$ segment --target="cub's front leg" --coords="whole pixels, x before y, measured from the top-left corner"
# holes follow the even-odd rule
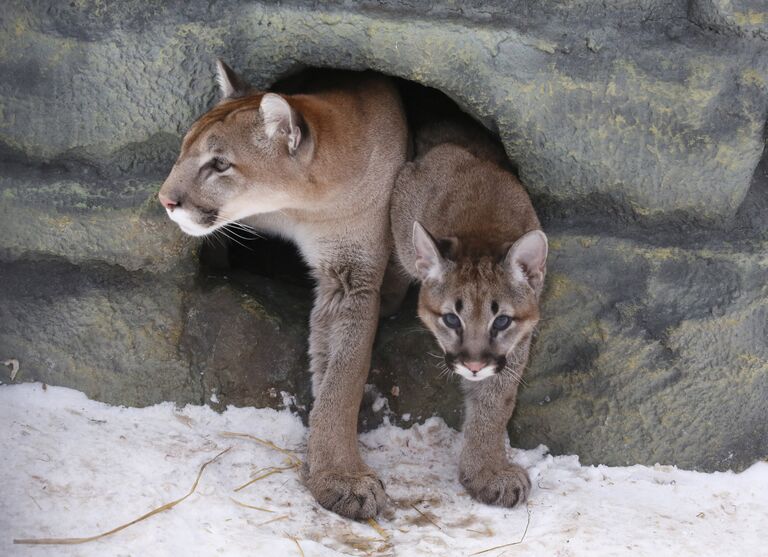
[[[310,429],[307,456],[303,472],[305,482],[313,495],[322,506],[343,516],[355,519],[364,519],[376,516],[387,505],[387,497],[381,482],[360,456],[357,443],[357,418],[370,363],[371,351],[379,312],[379,289],[386,262],[385,255],[377,260],[353,249],[346,254],[351,256],[329,261],[316,269],[317,289],[311,320],[310,352],[312,360],[314,403],[310,416]]]
[[[531,488],[531,482],[525,469],[508,461],[505,453],[506,427],[514,408],[517,391],[517,381],[508,376],[497,375],[479,382],[471,382],[464,380],[466,413],[464,429],[464,445],[461,453],[459,467],[459,478],[461,483],[474,499],[487,504],[509,507],[513,507],[526,501]]]

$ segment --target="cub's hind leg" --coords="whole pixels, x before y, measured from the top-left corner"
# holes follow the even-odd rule
[[[509,507],[519,505],[526,501],[531,489],[531,482],[525,469],[508,461],[505,453],[506,427],[514,408],[517,391],[517,381],[509,376],[497,375],[479,382],[464,381],[466,414],[464,426],[464,445],[461,453],[459,467],[459,480],[473,498],[487,504]]]

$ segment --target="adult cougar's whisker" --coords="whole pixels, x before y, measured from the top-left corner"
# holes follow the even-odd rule
[[[229,227],[238,228],[245,232],[251,233],[260,238],[262,237],[256,229],[246,224],[239,221],[233,221],[229,219],[217,215],[215,218],[215,224],[223,224],[223,227]]]
[[[216,240],[220,246],[226,248],[227,246],[226,242],[223,240],[219,234],[219,229],[217,229],[211,234],[206,236],[206,238],[211,237],[211,238]],[[211,242],[211,245],[213,245],[213,242]]]
[[[227,223],[230,226],[236,227],[241,229],[245,231],[251,232],[255,234],[257,234],[257,230],[254,228],[239,221],[231,221]]]
[[[249,226],[239,222],[236,221],[229,224],[232,226],[241,229],[241,230],[249,232],[259,237],[261,237],[261,236],[255,228]]]
[[[249,241],[253,238],[249,237],[243,236],[234,231],[238,229],[229,228],[230,225],[225,225],[222,229],[222,230],[226,230],[231,234],[246,241]]]
[[[250,250],[248,251],[254,251],[250,247],[241,242],[234,237],[227,233],[228,232],[225,227],[223,228],[218,229],[222,234],[230,240],[246,249]]]

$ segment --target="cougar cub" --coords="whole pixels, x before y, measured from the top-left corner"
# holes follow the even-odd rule
[[[461,483],[474,498],[485,503],[511,507],[526,500],[531,483],[525,470],[507,461],[504,446],[506,427],[514,408],[518,385],[527,362],[532,333],[539,318],[538,303],[544,280],[548,244],[530,201],[520,182],[509,172],[503,152],[473,124],[442,122],[417,131],[417,158],[403,167],[396,182],[390,211],[397,260],[405,276],[421,283],[417,312],[444,352],[445,364],[462,378],[466,409],[464,428],[465,439],[459,466]],[[397,273],[388,273],[390,282]],[[397,291],[389,282],[388,291]]]

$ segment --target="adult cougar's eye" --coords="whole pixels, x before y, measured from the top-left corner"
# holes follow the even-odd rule
[[[461,328],[461,320],[456,314],[452,313],[447,313],[442,316],[443,321],[445,325],[452,329],[457,329]]]
[[[500,331],[505,329],[509,327],[512,322],[512,318],[506,315],[501,315],[496,317],[492,325],[493,329]]]
[[[225,159],[221,157],[216,157],[211,161],[211,166],[218,172],[223,172],[230,168],[231,163]]]

